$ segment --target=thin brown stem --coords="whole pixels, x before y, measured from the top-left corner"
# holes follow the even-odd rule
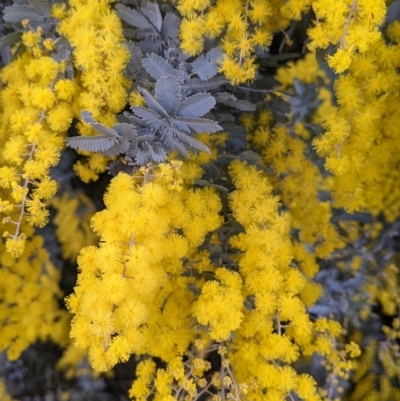
[[[21,204],[20,203],[21,209],[20,214],[16,225],[16,229],[14,234],[13,237],[14,240],[17,240],[20,233],[20,229],[25,211],[25,206],[28,194],[28,192],[26,192],[23,196],[23,198]],[[32,160],[36,148],[34,143],[33,145],[32,143],[31,150],[28,157],[28,161]],[[24,190],[28,188],[30,180],[26,177],[24,182],[23,187]]]
[[[343,33],[341,38],[340,41],[339,49],[344,49],[346,36],[347,36],[350,24],[351,21],[357,9],[358,1],[359,0],[354,0],[352,4],[351,8],[345,23]]]

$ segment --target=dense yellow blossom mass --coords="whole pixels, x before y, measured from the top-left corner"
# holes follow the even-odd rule
[[[0,46],[9,52],[10,60],[2,56],[0,74],[0,211],[2,218],[0,249],[0,350],[12,362],[35,343],[51,341],[64,350],[56,365],[68,380],[78,377],[90,366],[89,376],[110,378],[117,364],[136,367],[128,396],[135,401],[278,401],[399,400],[400,364],[399,222],[400,216],[400,137],[398,128],[400,93],[400,25],[387,0],[178,0],[169,2],[94,0],[75,0],[51,2],[21,0],[4,10],[5,29],[18,31],[1,39]],[[76,153],[65,146],[70,137],[82,145]],[[0,382],[0,398],[9,401],[6,380]],[[57,393],[63,401],[76,397],[65,390]]]
[[[205,213],[218,213],[221,206],[214,192],[206,190],[186,191],[170,187],[170,183],[179,175],[179,165],[168,170],[167,166],[161,166],[161,176],[146,182],[152,171],[146,171],[141,182],[137,183],[129,175],[121,173],[112,181],[105,196],[106,209],[93,216],[91,223],[93,229],[100,237],[100,247],[85,247],[78,258],[80,272],[75,293],[68,298],[69,310],[74,313],[71,335],[78,347],[87,348],[92,365],[97,370],[103,371],[128,358],[130,354],[150,353],[168,360],[178,350],[184,351],[194,334],[190,327],[190,311],[180,316],[176,312],[186,310],[184,306],[192,297],[184,279],[179,277],[183,270],[182,257],[190,260],[197,247],[208,232],[218,228],[221,222],[218,218],[193,231],[192,222],[202,218]],[[173,210],[186,210],[186,215],[176,219]],[[165,340],[168,333],[172,340],[179,331],[179,343]],[[172,282],[177,279],[182,283],[172,293]],[[193,195],[199,199],[191,208]],[[103,295],[97,291],[100,287],[104,290]],[[165,338],[162,342],[157,338],[161,335]],[[163,320],[165,327],[158,327]]]

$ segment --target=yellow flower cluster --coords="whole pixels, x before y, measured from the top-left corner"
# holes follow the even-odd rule
[[[95,119],[106,113],[116,113],[122,110],[127,102],[127,95],[126,88],[131,84],[121,75],[130,57],[129,51],[124,44],[121,21],[116,14],[110,7],[110,2],[105,0],[70,0],[69,3],[71,7],[63,17],[58,27],[58,31],[66,38],[73,48],[74,65],[80,72],[79,77],[84,90],[80,93],[77,107],[91,112]]]
[[[73,104],[75,115],[78,119],[82,110],[89,111],[96,120],[108,126],[112,126],[116,121],[116,114],[124,108],[128,101],[127,90],[132,83],[125,78],[123,73],[130,58],[130,52],[124,43],[124,39],[121,22],[108,0],[69,0],[70,10],[58,14],[60,7],[56,3],[53,7],[53,13],[61,20],[58,26],[58,32],[67,39],[72,48],[73,61],[76,69],[79,92]],[[106,171],[107,159],[99,154],[86,154],[89,158],[84,161],[78,161],[74,166],[75,173],[86,183],[92,180],[97,180],[99,173]],[[77,125],[79,132],[83,135],[95,135],[94,129],[80,121]]]
[[[51,58],[58,41],[48,38],[40,29],[25,29],[21,39],[27,51],[1,70],[0,119],[0,211],[4,216],[4,241],[0,243],[0,348],[11,360],[36,341],[50,339],[68,348],[58,365],[70,378],[77,373],[76,366],[86,354],[96,372],[105,372],[134,354],[141,357],[129,396],[139,401],[198,400],[213,394],[212,401],[229,399],[260,401],[295,399],[311,401],[332,400],[333,388],[340,395],[340,380],[353,380],[356,388],[349,400],[400,400],[400,392],[392,384],[399,381],[400,339],[398,268],[393,262],[362,289],[371,297],[365,302],[357,295],[351,301],[362,302],[361,319],[368,320],[375,302],[390,319],[381,329],[386,338],[368,346],[359,365],[348,360],[360,356],[363,332],[346,333],[349,324],[311,315],[307,311],[322,295],[322,287],[314,281],[320,265],[335,257],[335,267],[342,273],[360,275],[371,255],[368,248],[384,225],[363,226],[357,222],[335,222],[337,210],[367,211],[387,223],[400,218],[400,147],[397,105],[400,100],[400,22],[389,25],[385,39],[378,30],[387,9],[383,0],[178,0],[175,4],[183,18],[180,30],[181,50],[191,55],[202,53],[205,39],[216,39],[224,53],[220,69],[233,85],[253,79],[256,71],[255,52],[270,45],[273,33],[283,31],[312,7],[317,19],[309,31],[311,51],[337,45],[337,52],[327,58],[331,68],[342,75],[333,82],[335,104],[327,88],[317,89],[321,105],[300,124],[289,114],[286,124],[275,124],[273,113],[267,110],[241,116],[249,147],[263,157],[257,168],[235,158],[220,178],[235,189],[219,195],[213,187],[193,188],[193,183],[203,175],[202,164],[213,164],[228,134],[197,136],[211,147],[211,154],[198,153],[185,163],[174,161],[174,153],[169,155],[169,163],[145,166],[131,175],[122,172],[113,178],[104,196],[105,209],[93,215],[93,202],[81,194],[56,197],[57,184],[48,173],[58,163],[66,131],[84,109],[109,127],[127,104],[142,105],[144,100],[137,91],[126,97],[130,82],[123,76],[129,57],[120,21],[108,0],[69,0],[69,8],[60,3],[52,5],[52,16],[60,20],[58,31],[73,48],[73,64]],[[68,315],[58,307],[60,274],[50,262],[43,240],[32,227],[44,227],[49,217],[48,205],[55,209],[54,223],[63,259],[78,260],[79,274],[75,292],[66,299],[69,311],[74,315],[70,334],[74,344],[67,344]],[[307,84],[330,83],[312,54],[277,71],[284,92],[291,92],[296,78]],[[88,158],[75,164],[74,170],[85,183],[98,178],[109,162],[101,155],[82,152]],[[321,390],[312,376],[295,370],[301,363],[317,354],[328,377],[327,389]],[[360,236],[367,241],[355,257],[345,253]],[[77,125],[83,135],[95,135],[93,129],[82,121]],[[324,132],[313,138],[312,125],[322,125]],[[71,67],[76,69],[74,79],[69,79]],[[226,168],[217,163],[208,170]],[[0,397],[6,398],[0,381]],[[373,364],[381,370],[368,372]],[[354,380],[348,373],[355,367]],[[221,365],[217,371],[211,359]]]
[[[221,268],[216,271],[216,279],[206,282],[201,290],[201,294],[193,305],[193,315],[201,325],[209,326],[210,330],[210,337],[216,341],[222,341],[227,340],[232,332],[239,328],[244,315],[241,311],[244,300],[241,290],[242,284],[241,278],[239,274],[228,270],[224,268]]]
[[[336,176],[328,187],[332,191],[335,201],[335,206],[344,208],[350,212],[368,209],[375,215],[383,213],[387,220],[392,221],[399,216],[399,190],[395,183],[399,178],[400,144],[396,126],[397,116],[395,105],[399,96],[398,91],[400,80],[396,71],[400,64],[398,53],[399,45],[395,43],[386,44],[382,38],[371,44],[368,53],[356,54],[347,73],[340,76],[334,83],[337,105],[328,109],[321,115],[325,132],[313,140],[313,145],[318,155],[325,158],[325,168]]]
[[[162,399],[178,399],[184,396],[189,400],[194,400],[213,386],[217,389],[216,397],[227,393],[239,399],[272,400],[296,394],[302,399],[313,401],[327,398],[323,391],[319,394],[315,380],[310,375],[297,373],[291,365],[303,357],[318,353],[324,358],[324,365],[333,381],[337,377],[347,377],[352,365],[346,359],[347,354],[352,358],[359,354],[358,346],[354,343],[340,347],[336,346],[336,339],[341,335],[341,325],[337,322],[321,318],[312,323],[305,308],[313,304],[320,293],[319,288],[311,280],[317,269],[313,266],[305,275],[291,263],[293,253],[299,253],[289,239],[290,223],[287,214],[280,212],[280,199],[272,194],[273,187],[264,174],[240,161],[233,161],[229,170],[237,189],[229,196],[233,216],[243,227],[245,232],[231,238],[230,245],[242,252],[229,254],[238,262],[239,272],[211,265],[208,252],[196,252],[193,257],[185,257],[192,276],[188,279],[171,275],[175,270],[167,270],[170,280],[165,282],[152,304],[163,305],[163,309],[153,307],[146,322],[137,329],[144,337],[137,336],[136,342],[137,348],[134,352],[159,357],[167,363],[166,369],[158,369],[151,359],[144,360],[138,365],[137,376],[130,391],[132,399],[141,400],[151,396]],[[221,371],[210,379],[206,379],[204,375],[211,367],[206,360],[209,353],[217,349],[221,359]],[[213,274],[213,279],[205,281],[201,278],[203,273]],[[138,291],[143,302],[147,303],[147,295]],[[198,325],[188,323],[195,317]],[[182,355],[188,358],[184,365]],[[220,241],[214,236],[215,245]],[[138,343],[145,338],[147,343]]]
[[[303,139],[291,135],[289,127],[283,125],[271,127],[271,114],[263,112],[254,117],[254,125],[249,132],[249,141],[260,148],[264,163],[272,168],[270,178],[274,185],[274,189],[279,192],[283,203],[288,206],[293,227],[299,230],[299,239],[302,244],[313,244],[316,257],[329,257],[333,250],[342,247],[343,243],[331,222],[332,212],[329,203],[319,201],[318,192],[321,188],[322,177],[318,169],[313,162],[309,159]],[[304,267],[303,271],[311,277],[317,272],[313,266]],[[295,256],[300,256],[301,250]]]
[[[146,353],[168,360],[186,349],[194,334],[190,324],[190,303],[194,295],[188,288],[189,278],[179,277],[183,270],[182,258],[191,259],[191,255],[203,241],[207,233],[217,228],[222,223],[218,213],[221,207],[219,198],[211,189],[182,191],[180,186],[171,185],[180,179],[180,163],[174,162],[171,166],[161,165],[159,169],[144,168],[142,177],[137,179],[122,172],[113,179],[104,198],[106,209],[96,214],[92,219],[92,228],[100,237],[101,242],[99,247],[90,246],[83,249],[78,259],[80,272],[75,292],[68,300],[69,309],[75,316],[72,323],[71,335],[77,347],[88,349],[90,362],[95,370],[106,371],[119,362],[127,360],[132,353],[139,354]]]
[[[218,349],[212,345],[204,348],[202,340],[196,340],[196,344],[201,344],[201,350],[193,345],[188,353],[187,359],[184,361],[182,356],[177,356],[169,360],[165,369],[161,368],[156,369],[156,363],[150,358],[142,360],[137,366],[136,373],[138,378],[134,381],[128,395],[133,399],[140,400],[145,399],[153,395],[155,399],[174,401],[173,400],[181,399],[184,395],[186,399],[195,400],[207,391],[210,385],[204,377],[205,373],[211,369],[211,363],[205,359],[209,353]]]
[[[325,158],[325,168],[336,176],[327,180],[315,177],[313,183],[314,187],[331,191],[335,200],[335,206],[344,208],[350,212],[368,209],[375,215],[382,213],[389,222],[397,218],[399,210],[399,190],[395,183],[398,177],[399,153],[399,138],[395,127],[396,113],[393,106],[396,102],[397,96],[398,75],[395,71],[398,65],[397,43],[386,44],[380,40],[370,48],[369,54],[355,54],[350,69],[336,80],[334,84],[338,105],[334,107],[326,90],[321,88],[319,96],[323,102],[316,112],[314,118],[315,124],[322,124],[326,132],[313,139],[313,146],[318,155]],[[283,68],[278,71],[277,77],[282,83],[284,88],[289,88],[294,76],[300,76],[302,81],[311,83],[309,71],[313,71],[312,76],[319,76],[326,81],[314,58],[308,56],[305,60],[289,65],[290,69]],[[271,133],[267,128],[257,130],[258,124],[253,122],[254,131],[249,139],[260,145],[268,141]],[[298,188],[303,193],[303,184],[311,174],[307,173],[294,187],[289,179],[289,187]],[[307,139],[311,134],[299,125],[294,130],[300,137]],[[388,30],[392,39],[396,40],[396,24],[392,24]],[[292,208],[298,201],[298,195],[296,201],[284,202]],[[302,164],[311,164],[306,156]],[[311,205],[307,199],[304,210]],[[304,167],[298,171],[306,171]]]
[[[271,400],[285,397],[293,391],[306,400],[319,400],[316,390],[316,382],[309,376],[299,376],[290,364],[297,361],[302,348],[309,346],[313,339],[313,325],[309,318],[304,305],[299,295],[307,283],[305,276],[298,270],[290,266],[292,255],[292,247],[289,239],[290,221],[286,213],[279,212],[280,199],[272,194],[272,185],[262,173],[242,162],[233,162],[230,167],[230,174],[237,189],[231,195],[231,205],[234,217],[243,225],[245,232],[231,238],[231,245],[241,250],[243,254],[238,260],[241,276],[244,282],[243,294],[246,299],[254,299],[254,310],[245,310],[243,322],[235,334],[234,340],[228,349],[228,357],[232,362],[232,366],[238,380],[249,385],[248,397],[257,400],[266,399]],[[258,372],[255,378],[253,372]]]
[[[54,218],[54,223],[56,226],[56,234],[58,240],[61,245],[62,255],[63,259],[67,259],[75,261],[81,249],[86,246],[95,244],[97,239],[90,228],[90,220],[95,210],[93,202],[86,196],[82,192],[74,195],[65,193],[61,196],[58,196],[52,199],[51,206],[55,209],[57,214]]]
[[[221,62],[221,70],[229,81],[235,85],[254,79],[256,70],[255,55],[256,49],[265,49],[271,44],[273,33],[286,29],[292,19],[300,19],[302,14],[308,10],[312,1],[308,0],[292,0],[288,1],[278,0],[219,0],[214,4],[209,0],[178,0],[177,9],[183,17],[180,29],[181,49],[189,55],[196,55],[203,51],[205,38],[221,38],[220,48],[224,51],[224,56]]]
[[[58,163],[65,133],[72,121],[73,115],[71,106],[57,89],[62,85],[74,88],[72,81],[64,78],[66,66],[64,62],[56,62],[42,45],[44,39],[39,28],[36,32],[27,32],[22,35],[22,40],[26,42],[27,51],[1,71],[1,79],[5,87],[1,95],[2,110],[1,117],[1,138],[3,145],[0,160],[0,183],[2,202],[1,212],[7,215],[4,221],[7,225],[5,229],[11,228],[4,235],[7,239],[7,250],[14,256],[20,256],[23,252],[26,236],[21,231],[21,224],[25,218],[31,226],[42,227],[48,222],[49,213],[45,206],[46,201],[54,196],[57,190],[57,183],[49,177],[49,170]],[[35,35],[36,40],[32,43],[25,38]]]
[[[373,401],[385,401],[398,400],[400,397],[400,391],[396,383],[400,378],[398,367],[399,363],[399,355],[398,346],[395,341],[371,341],[366,348],[362,356],[355,366],[355,371],[353,379],[354,385],[354,390],[349,398],[350,401],[361,401],[367,399]],[[378,365],[379,369],[375,369]]]
[[[349,68],[355,54],[367,54],[371,46],[377,41],[381,39],[381,35],[379,28],[384,21],[386,13],[386,2],[382,0],[317,0],[312,2],[312,6],[316,19],[313,27],[309,28],[308,33],[310,40],[308,48],[313,51],[317,49],[325,49],[330,45],[336,46],[337,48],[334,54],[328,57],[328,64],[336,72],[340,74]]]
[[[0,291],[2,295],[0,303],[0,351],[6,351],[8,359],[16,360],[27,347],[36,342],[51,340],[64,347],[68,342],[68,328],[70,320],[67,312],[59,307],[60,299],[63,295],[58,286],[58,282],[60,278],[60,273],[50,262],[48,253],[43,249],[43,239],[39,236],[32,236],[32,227],[24,227],[30,238],[26,245],[25,251],[19,259],[15,259],[7,252],[5,244],[0,244]]]
[[[328,185],[331,190],[336,187],[323,176],[313,161],[305,141],[310,138],[310,133],[304,124],[291,125],[289,115],[289,125],[272,125],[273,117],[269,111],[263,111],[256,115],[244,115],[242,121],[248,132],[248,140],[261,155],[268,171],[268,177],[275,190],[279,193],[282,201],[290,217],[292,226],[296,231],[292,251],[294,259],[290,266],[298,265],[305,278],[309,280],[315,276],[319,269],[317,258],[330,259],[334,251],[343,249],[346,241],[354,241],[361,232],[356,233],[352,236],[347,224],[340,224],[346,231],[347,237],[340,236],[331,220],[333,212],[331,203],[320,201],[320,192]],[[299,344],[304,355],[315,352],[323,355],[326,359],[324,365],[329,374],[327,379],[334,387],[338,376],[347,378],[353,364],[342,361],[346,354],[351,358],[358,356],[360,351],[355,343],[348,344],[344,349],[336,346],[333,338],[340,334],[340,325],[333,321],[327,323],[319,319],[313,326],[312,332],[319,334],[308,343]],[[320,76],[322,82],[327,82],[325,75],[320,69],[314,57],[310,55],[296,63],[290,63],[289,67],[278,70],[277,76],[284,90],[290,90],[295,78],[299,77],[304,83],[312,83],[310,77]],[[333,109],[329,93],[325,88],[320,88],[319,94],[322,104],[313,116],[313,121],[318,124]],[[307,281],[306,288],[299,292],[300,300],[307,306],[312,306],[321,293],[321,287],[312,281]],[[321,390],[320,395],[325,399],[329,399],[329,394]],[[245,212],[252,209],[238,202]],[[293,338],[294,344],[299,336]],[[357,261],[353,263],[358,266]]]
[[[315,188],[329,189],[336,200],[340,194],[341,202],[337,204],[346,208],[350,211],[363,209],[373,213],[377,216],[381,214],[390,222],[398,218],[399,209],[398,198],[398,187],[394,183],[398,178],[398,136],[395,127],[395,113],[391,106],[397,97],[398,77],[394,70],[398,64],[397,57],[399,24],[392,24],[387,30],[392,43],[386,44],[381,41],[371,46],[369,54],[356,54],[346,74],[339,77],[335,83],[338,107],[333,106],[321,88],[320,97],[324,103],[318,108],[313,120],[317,123],[326,122],[329,115],[326,133],[314,139],[314,146],[320,156],[325,156],[330,153],[335,158],[345,150],[349,163],[355,163],[359,157],[362,163],[351,165],[341,176],[337,170],[331,170],[337,176],[326,179],[314,178]],[[369,297],[360,310],[360,315],[363,320],[370,318],[372,307],[379,303],[385,315],[393,316],[392,325],[383,325],[382,330],[387,336],[377,344],[370,343],[360,361],[354,363],[355,375],[352,380],[355,384],[355,390],[349,398],[354,401],[367,399],[374,400],[391,400],[399,397],[398,389],[391,384],[399,379],[398,371],[395,367],[399,362],[400,353],[397,344],[400,324],[397,317],[399,308],[398,279],[398,268],[392,263],[383,272],[376,276],[377,265],[372,263],[373,279],[364,288]],[[374,242],[382,228],[382,224],[376,223],[368,227],[355,223],[343,222],[339,226],[346,233],[339,239],[351,244],[366,235],[365,230],[371,231],[370,241]],[[351,271],[355,274],[367,274],[359,271],[361,264],[368,263],[365,257],[354,256],[346,261],[336,264],[341,271]],[[291,212],[299,202],[307,176],[297,183],[300,193],[295,197],[285,201]],[[302,81],[312,83],[302,72],[306,62],[300,61],[289,70],[290,75],[302,77]],[[291,84],[291,79],[283,68],[277,75],[286,90]],[[357,345],[353,342],[345,347],[346,353],[351,357],[359,355],[360,351]],[[316,65],[307,61],[307,72],[314,71],[314,75],[326,80]],[[329,378],[332,385],[340,390],[337,379],[337,373],[333,368]],[[315,204],[313,211],[303,213],[303,220],[310,222],[316,214],[314,210],[318,210]],[[367,339],[362,340],[362,333],[356,331],[351,338],[359,344],[365,343]],[[295,125],[294,132],[301,138],[307,138],[307,131]],[[326,202],[327,219],[323,225],[328,228],[332,207]],[[387,55],[387,63],[374,54],[374,51]],[[375,109],[375,118],[371,121],[368,116]],[[360,303],[361,299],[357,295],[351,302]],[[327,159],[326,168],[333,168],[333,164]],[[353,205],[357,187],[358,203]],[[281,179],[276,179],[277,184],[280,188]],[[380,369],[371,369],[379,363]],[[293,152],[288,148],[287,157]],[[302,210],[308,210],[305,203]],[[329,149],[329,144],[337,146]],[[257,134],[253,133],[253,137],[257,139]],[[309,242],[303,237],[302,242]],[[324,257],[329,257],[330,250]],[[346,115],[346,121],[341,120]]]
[[[268,168],[268,177],[276,193],[278,193],[290,217],[292,228],[296,230],[297,234],[292,240],[293,244],[292,252],[293,266],[298,266],[303,274],[309,279],[300,294],[302,301],[308,306],[312,306],[321,294],[323,288],[311,280],[319,271],[318,258],[330,259],[333,252],[343,248],[344,243],[331,221],[333,213],[329,201],[321,202],[319,194],[324,187],[324,179],[318,168],[311,159],[306,143],[310,136],[309,132],[303,124],[291,125],[291,115],[287,125],[275,125],[271,111],[264,110],[255,115],[251,114],[243,116],[242,121],[247,131],[247,138],[252,147],[262,155],[262,161]],[[282,85],[282,89],[287,92],[292,90],[294,81],[297,77],[306,84],[310,84],[318,78],[326,82],[326,77],[319,67],[313,53],[295,63],[291,62],[288,66],[278,69],[277,78]],[[331,102],[325,98],[325,90],[321,89],[319,96],[322,103],[313,119],[318,120],[319,114],[331,109]]]

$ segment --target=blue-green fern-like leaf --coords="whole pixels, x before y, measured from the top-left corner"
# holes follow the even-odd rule
[[[126,45],[130,51],[131,57],[127,66],[129,71],[136,76],[139,75],[143,68],[142,65],[143,54],[139,47],[135,44],[130,41],[126,43]]]
[[[142,29],[151,29],[152,27],[150,21],[138,11],[122,4],[117,4],[116,9],[117,15],[125,22],[134,27]]]
[[[157,80],[164,76],[170,75],[174,75],[175,71],[173,67],[168,62],[168,61],[161,57],[153,53],[142,59],[142,64],[151,77]]]
[[[132,107],[131,109],[134,114],[139,118],[140,118],[140,121],[137,120],[141,125],[148,126],[156,130],[160,129],[165,123],[165,120],[163,121],[162,117],[156,112],[148,108],[140,107]]]
[[[157,101],[161,104],[168,113],[172,113],[177,107],[180,103],[182,99],[181,92],[181,87],[176,77],[172,75],[167,75],[169,76],[164,76],[157,80],[155,87],[155,93]]]
[[[130,140],[136,139],[138,135],[136,127],[129,123],[117,123],[113,128],[118,134],[119,135],[123,138]]]
[[[147,146],[151,155],[152,160],[156,162],[156,163],[160,163],[166,160],[167,156],[167,153],[164,148],[157,143],[147,143]]]
[[[228,106],[233,107],[239,110],[244,111],[252,112],[256,110],[256,109],[255,105],[254,105],[249,102],[245,100],[237,99],[233,94],[226,92],[219,92],[213,94],[217,102],[222,103]]]
[[[180,142],[185,144],[194,149],[205,152],[210,154],[211,153],[209,149],[205,144],[200,141],[181,131],[176,129],[173,129],[174,134],[175,136],[179,141]]]
[[[151,26],[155,28],[158,32],[160,32],[162,28],[162,17],[158,3],[154,2],[147,1],[143,1],[140,8],[143,13],[151,23]]]
[[[223,128],[217,123],[215,121],[203,118],[178,117],[174,117],[174,123],[182,130],[187,131],[186,126],[196,133],[214,133],[222,130]]]
[[[150,92],[143,88],[139,87],[138,86],[138,90],[143,97],[148,107],[162,116],[168,118],[169,116],[168,112],[164,109],[160,103],[156,100]]]
[[[162,29],[162,34],[170,40],[172,41],[176,41],[179,33],[180,19],[177,15],[171,12],[166,13],[166,14],[164,18]]]
[[[144,165],[148,163],[151,159],[151,155],[148,149],[140,149],[138,148],[135,153],[134,157],[138,165]]]
[[[192,63],[193,72],[197,74],[201,80],[206,80],[212,78],[218,73],[219,68],[218,63],[221,58],[223,54],[222,50],[218,48],[213,48],[204,55],[201,55],[195,59]]]
[[[178,151],[178,152],[186,157],[189,157],[189,154],[187,150],[183,144],[178,141],[173,128],[171,127],[167,127],[169,128],[164,129],[161,135],[160,139],[161,141],[167,148]]]
[[[113,156],[117,156],[121,154],[126,153],[130,147],[130,141],[126,140],[122,140],[111,147],[107,149],[102,152],[104,156],[112,157]]]
[[[81,111],[81,116],[84,122],[91,125],[95,130],[108,137],[113,137],[118,138],[118,133],[114,130],[94,120],[90,113],[86,111]]]
[[[197,93],[183,100],[181,104],[177,107],[176,111],[176,115],[183,117],[201,117],[206,114],[215,106],[216,102],[213,96],[207,93]]]
[[[118,143],[118,138],[108,137],[92,137],[78,136],[76,137],[72,137],[67,139],[66,145],[74,149],[85,151],[99,152],[103,152],[111,148]]]
[[[182,91],[189,94],[200,92],[207,92],[219,88],[228,82],[223,76],[218,76],[207,80],[203,80],[199,78],[194,78],[186,80],[182,85]]]

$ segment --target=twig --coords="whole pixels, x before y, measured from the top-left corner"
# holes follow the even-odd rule
[[[283,88],[281,87],[269,89],[259,89],[242,86],[237,86],[236,88],[246,91],[252,92],[265,93],[271,93],[280,91]]]
[[[298,22],[293,22],[288,30],[288,32],[282,31],[284,37],[281,43],[279,48],[278,53],[281,54],[286,43],[287,42],[290,47],[291,43],[292,42],[290,37],[293,33],[296,27],[297,23]]]
[[[347,35],[349,28],[350,23],[357,8],[358,2],[358,0],[354,0],[352,4],[351,9],[348,16],[344,26],[343,34],[340,41],[339,49],[343,49],[345,44],[345,39]]]

